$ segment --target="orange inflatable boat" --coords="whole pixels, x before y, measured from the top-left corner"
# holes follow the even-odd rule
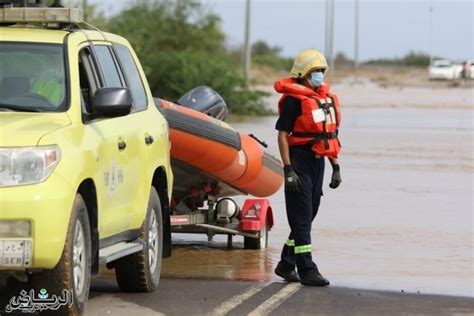
[[[228,124],[217,118],[225,118],[228,108],[218,107],[213,109],[209,106],[205,109],[193,109],[161,99],[154,99],[158,108],[168,121],[170,133],[172,165],[175,179],[175,185],[173,189],[174,204],[190,194],[196,196],[202,193],[211,194],[217,197],[245,194],[250,194],[257,197],[264,197],[274,194],[280,187],[283,180],[283,172],[281,162],[263,150],[266,145],[251,135],[240,134]],[[196,102],[196,91],[192,91],[179,100],[185,104],[184,98]],[[197,90],[197,97],[202,96],[204,86]],[[207,95],[209,99],[209,91],[204,91]]]

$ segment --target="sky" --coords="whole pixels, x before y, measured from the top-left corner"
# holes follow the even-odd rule
[[[474,0],[359,0],[359,61],[382,58],[402,57],[411,51],[431,53],[435,56],[461,61],[465,59],[474,59]],[[307,48],[315,48],[325,52],[325,0],[251,0],[251,42],[263,40],[272,46],[279,46],[282,50],[282,55],[290,57]],[[212,12],[221,17],[221,25],[227,36],[228,45],[234,48],[244,43],[244,28],[245,0],[206,0],[201,2]],[[350,58],[354,58],[354,0],[335,0],[334,53],[343,52]],[[133,2],[133,0],[87,0],[91,3],[100,4],[100,8],[108,14],[113,14]]]

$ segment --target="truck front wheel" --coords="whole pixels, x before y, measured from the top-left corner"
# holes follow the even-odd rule
[[[81,195],[77,194],[75,198],[63,252],[59,262],[56,267],[38,274],[31,275],[30,282],[36,293],[41,293],[45,290],[51,295],[53,294],[61,297],[63,290],[72,291],[72,304],[59,308],[60,314],[71,315],[82,315],[84,311],[88,298],[90,286],[91,272],[91,235],[88,214],[86,205]]]
[[[144,242],[144,246],[142,250],[117,260],[114,264],[117,282],[121,290],[131,292],[150,292],[157,288],[159,284],[161,269],[163,242],[163,226],[161,205],[159,196],[155,188],[151,187],[147,213],[141,229],[140,239]]]

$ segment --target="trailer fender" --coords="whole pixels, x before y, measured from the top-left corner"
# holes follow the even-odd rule
[[[268,200],[266,199],[246,199],[242,208],[240,216],[240,230],[245,231],[260,231],[265,224],[267,224],[269,229],[273,227],[274,223],[272,209]]]

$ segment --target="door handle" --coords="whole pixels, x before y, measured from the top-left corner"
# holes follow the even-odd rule
[[[121,151],[125,149],[126,147],[126,142],[122,140],[119,140],[118,143],[118,149]]]
[[[145,137],[145,142],[147,145],[151,145],[154,141],[154,138],[150,135],[149,135]]]

